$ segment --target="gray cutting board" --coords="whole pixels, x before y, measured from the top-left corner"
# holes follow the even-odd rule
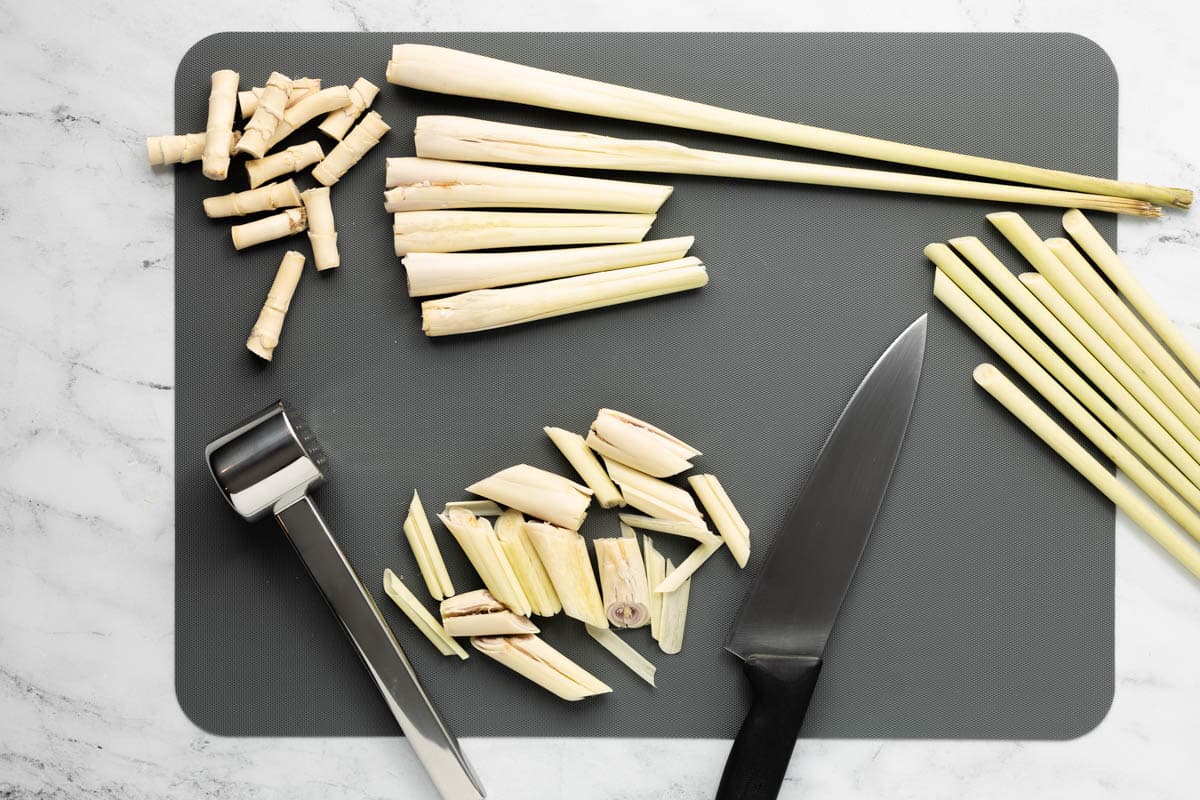
[[[923,311],[931,315],[925,374],[894,482],[831,643],[804,735],[828,737],[1070,738],[1088,731],[1106,714],[1113,692],[1113,513],[1111,507],[974,387],[969,371],[988,354],[931,296],[931,269],[920,251],[930,241],[977,233],[1019,266],[983,220],[992,204],[695,177],[625,176],[675,185],[651,235],[694,235],[712,280],[702,291],[475,336],[433,341],[422,336],[417,305],[407,297],[382,200],[385,156],[413,154],[411,131],[418,113],[453,113],[833,163],[860,163],[777,146],[405,90],[384,83],[384,70],[393,42],[432,42],[764,114],[904,141],[1108,176],[1117,174],[1117,80],[1111,62],[1091,41],[1067,34],[851,34],[228,33],[203,39],[183,57],[176,79],[176,130],[204,130],[209,72],[226,67],[241,71],[244,86],[261,84],[271,69],[348,83],[362,74],[383,87],[375,106],[394,131],[332,191],[344,266],[331,274],[305,274],[274,363],[264,367],[243,344],[284,249],[309,249],[303,237],[235,253],[225,223],[204,218],[200,198],[245,187],[240,165],[226,185],[205,181],[197,164],[178,169],[176,204],[177,693],[182,707],[203,729],[231,735],[374,735],[398,733],[368,677],[272,520],[245,526],[223,503],[204,468],[203,444],[245,415],[281,397],[300,407],[330,455],[329,481],[317,499],[351,560],[372,587],[436,704],[458,735],[732,737],[748,699],[738,663],[721,649],[733,616],[842,405],[886,344]],[[697,465],[720,476],[752,528],[754,554],[744,573],[722,554],[695,576],[684,652],[661,656],[643,629],[626,638],[658,665],[658,689],[642,684],[563,617],[545,622],[545,638],[613,686],[613,694],[574,705],[561,702],[477,654],[467,662],[439,657],[386,599],[379,583],[387,565],[420,586],[399,525],[414,486],[431,509],[464,496],[461,487],[514,462],[567,470],[540,428],[551,423],[582,431],[601,405],[652,420],[706,452]],[[464,589],[473,581],[452,539],[438,529],[451,571]],[[1059,233],[1058,211],[1022,208],[1043,236]],[[594,510],[583,533],[615,535],[615,514]],[[1111,238],[1115,222],[1093,215]]]

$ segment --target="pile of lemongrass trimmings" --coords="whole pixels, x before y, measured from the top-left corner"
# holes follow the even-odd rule
[[[707,272],[698,258],[686,257],[693,237],[643,241],[660,207],[670,195],[673,187],[508,169],[407,156],[387,159],[385,209],[394,213],[395,254],[404,258],[410,297],[456,294],[422,302],[423,331],[430,336],[471,333],[698,288],[707,283]],[[479,253],[461,252],[516,247],[545,249]],[[464,210],[460,209],[555,209],[551,212]]]
[[[212,73],[206,130],[202,133],[149,137],[146,144],[150,165],[181,164],[201,160],[203,175],[213,180],[226,181],[233,156],[244,154],[249,189],[204,199],[203,208],[209,218],[227,218],[276,212],[230,228],[234,247],[239,250],[307,231],[315,267],[319,272],[340,266],[340,257],[329,189],[376,144],[390,128],[375,111],[368,111],[380,88],[361,77],[353,85],[322,88],[320,79],[290,77],[273,71],[264,85],[239,92],[239,73],[226,69]],[[290,250],[280,266],[258,320],[247,342],[247,349],[270,362],[305,259],[301,254]],[[327,155],[315,139],[267,155],[300,128],[320,118],[316,129],[337,142]],[[275,180],[298,172],[313,165],[311,176],[321,185],[300,192],[293,178]],[[244,130],[234,129],[234,117],[239,108]]]
[[[1200,550],[1181,530],[1200,539],[1200,355],[1135,279],[1132,272],[1079,210],[1066,212],[1062,222],[1070,238],[1043,239],[1015,212],[990,214],[988,219],[1037,271],[1016,275],[976,237],[966,237],[928,246],[925,252],[937,267],[933,293],[943,303],[1139,488],[1140,496],[1117,478],[994,366],[984,363],[975,370],[975,380],[1195,575],[1200,578]]]
[[[612,690],[541,639],[531,616],[547,618],[561,613],[583,624],[596,642],[647,683],[655,685],[655,666],[614,631],[647,627],[662,653],[675,654],[682,649],[692,576],[724,544],[740,568],[746,566],[750,549],[749,529],[715,475],[694,473],[686,478],[695,495],[667,480],[690,470],[701,452],[652,425],[617,411],[602,408],[585,436],[550,426],[544,431],[583,483],[525,464],[509,467],[466,487],[484,500],[449,502],[439,517],[477,574],[467,583],[484,587],[456,594],[424,507],[415,491],[403,529],[425,588],[440,605],[440,623],[391,570],[384,571],[384,591],[443,655],[468,656],[454,637],[469,637],[474,647],[563,699],[574,700]],[[593,499],[604,508],[624,507],[642,513],[619,513],[619,535],[591,539],[597,565],[594,569],[581,528]],[[684,537],[698,544],[678,566],[658,552],[648,532],[639,541],[637,530]]]

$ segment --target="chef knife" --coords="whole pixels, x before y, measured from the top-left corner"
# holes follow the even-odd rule
[[[923,359],[927,320],[924,314],[893,342],[859,385],[833,428],[802,491],[790,511],[743,606],[726,647],[741,660],[753,694],[751,707],[732,747],[717,794],[717,800],[771,800],[777,796],[821,668],[824,649],[871,532],[897,460],[915,398]]]

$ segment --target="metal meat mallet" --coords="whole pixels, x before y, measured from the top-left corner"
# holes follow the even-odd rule
[[[346,558],[309,494],[324,481],[324,458],[315,439],[290,416],[283,403],[279,401],[241,423],[206,446],[206,459],[216,482],[234,509],[249,522],[273,513],[342,624],[392,712],[442,797],[448,800],[475,800],[486,795],[454,738],[436,712],[375,602]]]

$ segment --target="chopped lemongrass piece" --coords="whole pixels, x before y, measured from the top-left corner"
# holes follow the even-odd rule
[[[432,597],[439,601],[456,594],[419,495],[414,490],[407,517],[403,525],[403,530],[412,551],[420,572]]]
[[[646,625],[650,622],[649,591],[644,563],[636,539],[621,537],[617,538],[600,538],[593,540],[606,616],[611,624],[620,628],[638,628]]]
[[[621,535],[622,537],[627,538],[637,539],[637,535],[635,529],[623,521],[622,520],[619,524]]]
[[[714,553],[725,544],[720,537],[713,535],[707,540],[702,542],[689,554],[687,558],[676,567],[668,568],[667,574],[662,581],[652,588],[653,593],[668,594],[678,589],[685,581],[690,581],[690,576]]]
[[[468,658],[467,652],[450,636],[446,632],[433,616],[424,608],[416,597],[400,580],[391,569],[385,569],[383,578],[385,592],[400,609],[443,655],[457,655],[464,660]]]
[[[686,620],[691,579],[687,578],[679,587],[670,592],[659,595],[662,599],[661,619],[658,639],[660,650],[668,654],[678,654],[682,648]],[[672,573],[676,569],[672,561],[666,560],[666,571]]]
[[[609,409],[601,409],[592,423],[586,440],[589,447],[604,456],[657,478],[669,477],[691,468],[690,460],[702,453],[698,450],[652,425],[627,414]]]
[[[587,446],[583,437],[573,432],[560,428],[546,426],[544,431],[583,480],[594,493],[597,500],[604,509],[624,505],[620,492],[604,470],[596,456]]]
[[[363,118],[330,152],[312,171],[312,177],[325,186],[331,186],[339,181],[343,175],[366,155],[391,128],[377,112],[369,111]]]
[[[672,193],[672,187],[667,186],[510,169],[425,158],[405,157],[387,159],[385,210],[389,212],[424,210],[478,208],[518,208],[567,209],[639,213],[655,213]]]
[[[519,464],[496,473],[467,487],[466,490],[540,519],[571,530],[578,530],[586,516],[586,510],[590,503],[592,490],[556,474],[525,464]]]
[[[300,100],[320,90],[322,80],[304,77],[292,80],[291,87],[285,104],[285,108],[293,105]],[[245,120],[249,120],[256,111],[262,95],[266,92],[266,87],[253,87],[248,90],[238,92],[238,101],[241,117]]]
[[[267,184],[254,189],[204,199],[203,207],[207,217],[214,218],[240,216],[301,205],[302,199],[292,179],[283,182]]]
[[[515,247],[636,242],[641,241],[649,230],[655,218],[654,214],[597,213],[498,212],[490,211],[408,211],[395,213],[393,230],[395,255],[403,256],[411,252],[431,253]]]
[[[648,587],[655,587],[662,583],[666,575],[666,561],[663,555],[656,550],[650,537],[643,534],[644,548],[644,559],[646,567]],[[651,637],[656,640],[660,640],[663,603],[664,595],[656,592],[650,591]]]
[[[250,188],[256,188],[265,182],[286,174],[298,172],[302,169],[321,160],[325,156],[318,141],[310,141],[292,146],[284,150],[267,156],[261,159],[250,160],[245,163]]]
[[[665,519],[647,516],[628,514],[619,514],[620,522],[629,528],[663,533],[690,538],[702,542],[707,540],[713,535],[711,531],[703,525],[672,519]]]
[[[361,76],[349,89],[349,93],[351,100],[350,104],[342,108],[330,112],[318,127],[321,132],[336,140],[341,141],[361,114],[371,105],[379,91],[379,87]]]
[[[240,250],[262,243],[294,235],[307,230],[307,216],[304,208],[290,208],[276,214],[249,222],[232,226],[230,230],[235,249]]]
[[[535,549],[552,583],[563,610],[566,615],[597,627],[607,627],[608,623],[604,605],[591,564],[584,538],[576,532],[545,523],[526,523],[525,530]]]
[[[601,245],[507,252],[457,253],[409,253],[403,258],[409,295],[413,297],[445,294],[535,282],[683,259],[695,238],[688,236],[623,244]]]
[[[502,549],[491,524],[484,518],[476,516],[462,509],[453,509],[438,516],[453,535],[490,592],[498,600],[520,615],[527,616],[531,613],[530,605]]]
[[[477,637],[470,640],[476,649],[561,698],[570,701],[577,701],[586,697],[611,692],[609,687],[534,635]]]
[[[447,513],[452,509],[456,508],[464,510],[481,517],[498,517],[502,513],[503,509],[495,503],[489,500],[467,500],[465,501],[455,501],[447,502],[444,507],[444,512]]]
[[[592,638],[625,665],[639,677],[652,686],[655,686],[655,679],[656,667],[630,645],[610,629],[597,628],[588,624],[585,629]]]
[[[503,550],[530,604],[533,614],[546,617],[555,615],[561,611],[561,604],[550,578],[525,530],[525,522],[520,512],[510,508],[501,514],[493,527]]]
[[[307,122],[319,115],[350,105],[351,99],[348,86],[341,85],[322,89],[307,95],[293,105],[286,108],[273,133],[265,149],[269,150]]]
[[[676,520],[701,528],[705,528],[704,520],[691,495],[685,490],[605,457],[605,464],[609,475],[620,488],[627,503],[653,517]]]
[[[448,598],[441,603],[440,610],[444,630],[451,637],[536,634],[540,629],[526,617],[516,615],[492,596],[485,588]]]
[[[749,528],[716,477],[710,473],[688,476],[688,481],[717,530],[729,548],[731,553],[740,567],[744,568],[749,557],[750,547]]]

